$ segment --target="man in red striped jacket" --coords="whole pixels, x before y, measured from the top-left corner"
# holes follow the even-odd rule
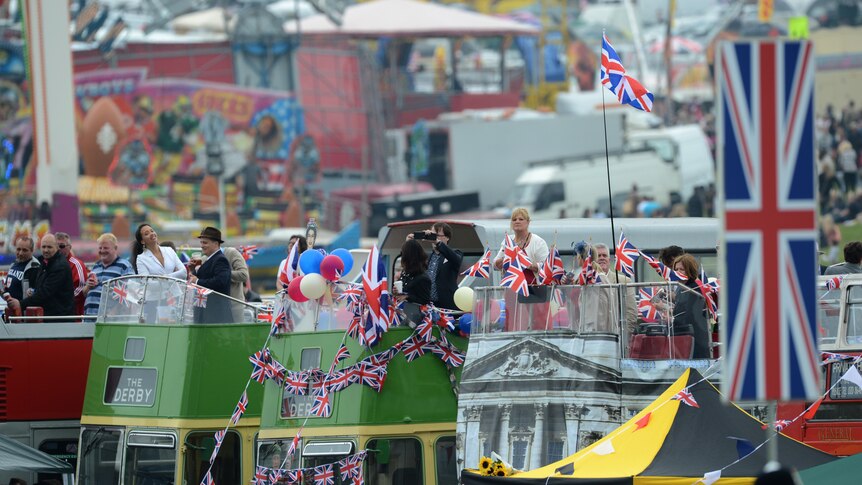
[[[71,240],[69,234],[62,232],[57,232],[55,236],[57,240],[59,252],[67,258],[72,274],[74,294],[75,311],[77,315],[84,315],[84,304],[86,297],[84,290],[89,272],[85,264],[73,255]]]

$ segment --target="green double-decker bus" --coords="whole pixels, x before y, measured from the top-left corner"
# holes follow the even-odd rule
[[[335,464],[336,483],[342,483],[337,463],[348,456],[367,450],[363,466],[364,483],[371,485],[418,484],[457,484],[456,437],[457,398],[455,390],[461,369],[447,366],[438,356],[428,353],[409,362],[401,351],[389,360],[385,382],[379,392],[371,387],[357,383],[330,395],[332,409],[330,417],[317,417],[312,414],[312,396],[293,394],[271,382],[266,382],[256,464],[263,467],[310,470],[321,465]],[[346,323],[332,319],[332,330],[297,332],[276,336],[270,343],[271,354],[287,368],[293,370],[323,369],[326,373],[343,342],[351,355],[339,367],[352,365],[372,355],[382,353],[410,337],[415,331],[408,327],[394,327],[384,334],[381,341],[370,350],[345,334]],[[445,338],[462,351],[466,350],[467,340],[449,334]],[[298,433],[300,437],[295,453],[288,457],[287,452]]]
[[[247,390],[248,405],[237,425],[228,425],[249,381],[250,369],[248,356],[261,349],[268,336],[269,324],[255,324],[256,315],[253,307],[216,293],[206,294],[183,281],[158,277],[127,277],[106,282],[96,327],[81,421],[77,483],[84,485],[120,484],[125,485],[198,484],[210,467],[215,484],[245,484],[253,473],[254,442],[260,423],[263,388],[253,381]],[[244,320],[236,323],[202,324],[201,312],[219,308],[224,312],[224,321]],[[214,433],[228,428],[212,467],[209,462],[215,445]]]

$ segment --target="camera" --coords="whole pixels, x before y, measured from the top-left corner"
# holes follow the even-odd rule
[[[434,233],[428,234],[423,231],[418,231],[413,233],[413,238],[416,240],[423,240],[436,241],[437,239],[437,234]]]

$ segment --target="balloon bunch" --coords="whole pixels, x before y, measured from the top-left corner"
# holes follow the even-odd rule
[[[340,248],[329,254],[318,250],[310,249],[302,253],[299,258],[299,268],[303,274],[292,279],[287,287],[287,293],[291,300],[302,303],[306,301],[319,299],[326,293],[328,284],[338,281],[341,277],[352,269],[354,263],[353,258],[348,250]]]

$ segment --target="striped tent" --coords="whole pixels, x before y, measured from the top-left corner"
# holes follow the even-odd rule
[[[721,471],[716,484],[752,484],[766,462],[766,446],[758,447],[765,439],[762,423],[735,405],[725,405],[718,390],[694,369],[689,369],[657,399],[634,417],[599,441],[562,460],[534,470],[518,472],[508,477],[481,476],[476,470],[465,470],[460,478],[463,485],[491,484],[639,484],[693,484],[711,472]],[[834,457],[780,434],[778,443],[780,461],[801,470],[833,461]]]

